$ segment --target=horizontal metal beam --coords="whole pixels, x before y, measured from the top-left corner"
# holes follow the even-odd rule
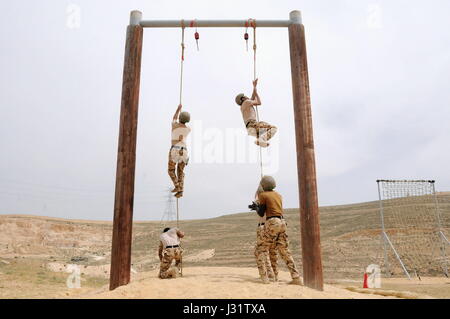
[[[408,182],[412,183],[413,182],[422,183],[426,182],[431,183],[435,183],[435,181],[433,180],[377,180],[377,183],[383,182],[388,183],[401,183]]]
[[[250,24],[250,20],[201,20],[191,19],[169,20],[142,20],[142,13],[137,10],[131,11],[130,20],[130,25],[139,25],[144,28],[167,28],[196,27],[200,28],[215,27],[219,28],[228,27],[232,27],[243,28],[247,26],[250,28],[254,26]],[[252,20],[257,28],[277,28],[288,27],[292,24],[302,24],[301,12],[297,10],[290,12],[289,20],[260,20],[256,19]]]
[[[191,19],[193,20],[144,20],[140,21],[140,26],[147,28],[180,28],[184,25],[185,28],[192,27],[204,28],[211,27],[215,27],[219,28],[224,27],[246,27],[246,22],[248,25],[248,20],[197,20]],[[255,20],[256,27],[259,28],[263,27],[266,28],[272,28],[287,27],[292,24],[292,20]],[[247,26],[251,27],[250,25]]]

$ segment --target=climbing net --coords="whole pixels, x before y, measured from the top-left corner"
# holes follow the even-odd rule
[[[389,260],[400,259],[407,271],[412,275],[419,276],[425,274],[449,273],[447,269],[448,259],[446,252],[447,246],[441,237],[443,226],[443,222],[436,195],[434,181],[417,180],[413,181],[401,180],[379,180],[380,210],[383,231],[385,235],[384,244],[386,266],[389,268]],[[390,273],[396,273],[393,268]]]

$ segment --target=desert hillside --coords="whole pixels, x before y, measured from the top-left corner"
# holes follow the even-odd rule
[[[83,287],[93,289],[101,289],[108,283],[112,226],[111,222],[100,222],[62,219],[20,215],[0,215],[0,297],[22,297],[57,296],[63,290],[67,276],[66,270],[67,264],[77,264],[82,268]],[[383,265],[382,251],[380,241],[380,223],[378,201],[355,204],[320,208],[323,261],[326,282],[335,283],[340,281],[359,282],[366,266],[372,263]],[[185,267],[224,267],[248,269],[253,268],[257,277],[253,252],[255,240],[256,216],[253,212],[227,215],[210,219],[180,221],[180,227],[187,233],[183,242]],[[133,279],[154,272],[159,265],[157,254],[158,237],[164,225],[159,222],[134,222],[132,268]],[[298,209],[287,209],[285,214],[288,222],[288,232],[295,261],[301,271],[299,220]],[[438,195],[441,214],[448,234],[450,222],[450,194],[443,193]],[[430,272],[422,271],[422,276],[440,276],[437,258],[433,265],[421,265]],[[402,276],[400,267],[392,260],[393,275]],[[38,290],[29,287],[43,287]],[[286,270],[283,264],[280,268]]]

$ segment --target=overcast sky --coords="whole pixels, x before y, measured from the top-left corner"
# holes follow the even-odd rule
[[[125,33],[130,11],[136,9],[142,11],[144,19],[287,19],[291,10],[301,9],[306,30],[320,206],[377,200],[376,179],[436,179],[438,191],[450,190],[449,164],[450,68],[450,2],[446,0],[422,1],[309,0],[301,1],[108,1],[16,0],[0,2],[0,214],[29,214],[71,218],[112,220],[113,211]],[[185,82],[183,100],[184,108],[191,113],[193,133],[190,142],[191,161],[186,169],[185,193],[180,203],[182,219],[204,218],[245,211],[252,198],[260,176],[256,147],[245,133],[239,109],[234,103],[234,96],[242,91],[251,94],[252,52],[245,49],[244,29],[200,29],[200,51],[196,50],[192,28],[186,31]],[[170,143],[170,121],[178,103],[180,46],[180,29],[145,29],[144,36],[139,112],[134,220],[160,220],[164,211],[170,180],[167,173],[167,160]],[[286,29],[257,29],[259,90],[263,104],[260,110],[261,119],[277,126],[279,131],[269,151],[264,150],[265,172],[275,176],[286,207],[298,207],[298,193],[288,38]]]

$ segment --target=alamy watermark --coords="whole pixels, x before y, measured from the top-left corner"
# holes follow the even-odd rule
[[[368,282],[368,288],[381,288],[381,270],[378,264],[370,264],[366,269],[366,273],[368,276],[367,284]]]
[[[367,26],[371,29],[380,29],[383,27],[382,14],[382,10],[380,5],[378,4],[370,4],[367,10],[368,14],[367,19]]]
[[[81,25],[81,9],[79,5],[75,4],[71,3],[73,4],[69,4],[66,8],[66,27],[70,29],[79,29]]]
[[[189,163],[202,164],[260,164],[260,147],[254,142],[258,139],[254,136],[250,136],[245,128],[229,128],[221,129],[213,127],[204,127],[202,120],[192,121],[191,127],[192,133],[188,135],[186,142],[187,148],[189,151]],[[275,134],[269,141],[269,147],[261,148],[263,170],[265,174],[275,174],[279,169],[279,134]],[[172,135],[177,135],[176,129]]]
[[[81,288],[81,271],[79,266],[74,264],[68,264],[66,268],[66,272],[69,272],[70,274],[67,278],[66,282],[67,288],[71,289],[76,288]]]

